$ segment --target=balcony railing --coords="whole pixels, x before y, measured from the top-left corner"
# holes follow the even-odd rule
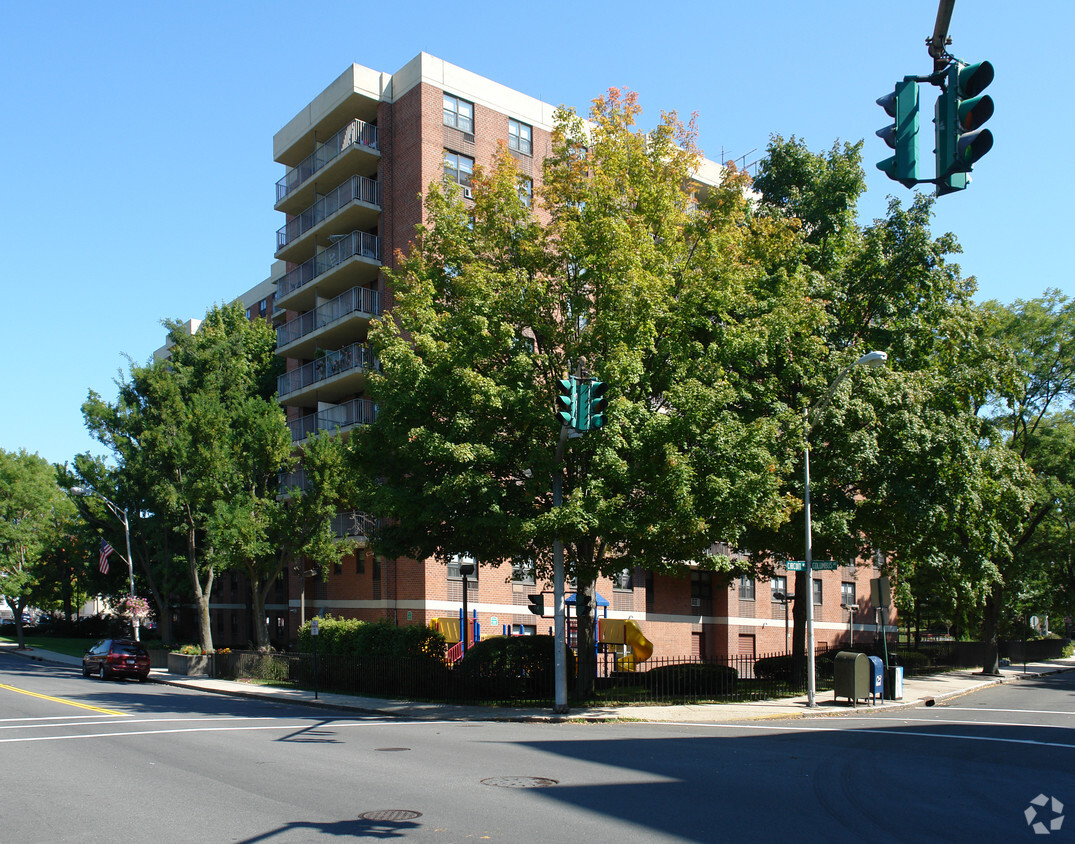
[[[376,316],[380,315],[380,299],[378,291],[368,288],[352,288],[334,299],[285,323],[277,328],[277,346],[281,348],[321,328],[356,312]]]
[[[323,357],[278,376],[278,394],[280,398],[299,390],[351,370],[360,369],[370,370],[379,367],[371,347],[361,343],[355,343],[336,351],[329,352]]]
[[[355,230],[330,246],[320,251],[312,258],[290,271],[277,282],[277,298],[281,298],[296,289],[308,283],[325,272],[353,256],[358,255],[380,262],[381,239],[375,235]]]
[[[277,233],[277,252],[346,205],[355,201],[360,201],[381,207],[381,182],[358,175],[352,177],[288,221]]]
[[[357,425],[371,424],[376,417],[376,405],[368,399],[352,399],[352,400],[316,413],[308,414],[300,418],[288,422],[293,442],[299,442],[320,431],[333,431],[337,429],[344,429]]]
[[[332,525],[336,536],[340,538],[367,537],[374,536],[377,528],[377,520],[368,514],[358,511],[352,510],[338,513],[332,520]]]
[[[378,150],[378,134],[377,127],[356,118],[324,143],[318,146],[313,153],[297,166],[292,168],[277,182],[276,193],[278,203],[312,176],[341,154],[351,147],[358,145]]]

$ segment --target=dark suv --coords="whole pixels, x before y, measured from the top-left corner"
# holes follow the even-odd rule
[[[136,678],[141,682],[145,682],[150,672],[150,657],[147,650],[138,642],[131,639],[105,639],[100,641],[84,654],[82,669],[84,677],[96,676],[103,680],[115,677],[127,677]]]

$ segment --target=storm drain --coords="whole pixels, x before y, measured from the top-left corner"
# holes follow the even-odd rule
[[[380,822],[395,822],[411,820],[421,817],[421,813],[413,810],[378,810],[366,812],[359,815],[361,819]]]
[[[516,776],[503,776],[499,777],[492,777],[480,780],[482,784],[493,786],[511,788],[540,788],[547,787],[558,784],[558,780],[542,777]]]

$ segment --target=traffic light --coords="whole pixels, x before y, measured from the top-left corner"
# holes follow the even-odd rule
[[[576,427],[577,423],[578,399],[576,387],[576,381],[573,377],[557,379],[558,392],[555,401],[556,415],[561,424],[570,427]]]
[[[919,98],[917,80],[907,77],[904,81],[896,83],[894,91],[876,100],[893,119],[893,123],[875,133],[894,151],[894,155],[875,165],[890,178],[910,187],[918,183],[918,160]]]
[[[587,431],[603,427],[605,420],[605,413],[608,404],[607,395],[607,383],[595,380],[589,384],[587,410]]]
[[[935,106],[936,164],[937,173],[936,194],[940,196],[966,188],[972,166],[992,148],[993,138],[990,130],[979,128],[993,115],[994,105],[991,97],[982,93],[994,79],[994,69],[989,61],[968,65],[953,61],[945,72],[945,84]]]
[[[576,415],[577,420],[575,426],[576,430],[583,432],[589,430],[589,416],[590,394],[591,381],[579,379],[576,382],[577,386]]]
[[[538,616],[544,616],[544,594],[542,593],[528,595],[529,611]]]

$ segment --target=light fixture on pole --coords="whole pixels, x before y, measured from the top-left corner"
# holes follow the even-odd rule
[[[784,608],[785,622],[785,656],[788,651],[788,645],[790,633],[788,607],[791,602],[795,600],[795,596],[781,592],[777,592],[772,595],[773,599],[782,604]]]
[[[469,648],[469,634],[468,601],[467,595],[468,589],[468,576],[474,573],[475,569],[475,563],[472,557],[458,556],[459,570],[463,583],[461,639],[462,645],[462,652],[464,656]]]
[[[851,370],[857,366],[878,367],[886,364],[888,357],[887,353],[882,351],[870,351],[840,371],[830,386],[826,394],[816,407],[804,409],[804,500],[805,522],[805,574],[806,586],[805,590],[807,646],[807,681],[808,707],[816,708],[815,653],[814,614],[813,609],[814,597],[812,555],[812,536],[809,457],[810,450],[809,441],[811,431],[817,419],[831,401],[838,387]]]
[[[126,544],[126,558],[129,574],[129,597],[135,597],[133,566],[131,553],[128,509],[120,507],[96,490],[80,486],[72,486],[69,491],[74,496],[95,496],[101,499],[116,517],[120,519],[124,527]],[[139,617],[132,612],[132,622],[133,636],[136,641],[140,641],[139,630]]]
[[[849,647],[853,648],[854,640],[853,632],[854,616],[858,608],[857,605],[851,604],[845,604],[841,607],[849,613]]]

